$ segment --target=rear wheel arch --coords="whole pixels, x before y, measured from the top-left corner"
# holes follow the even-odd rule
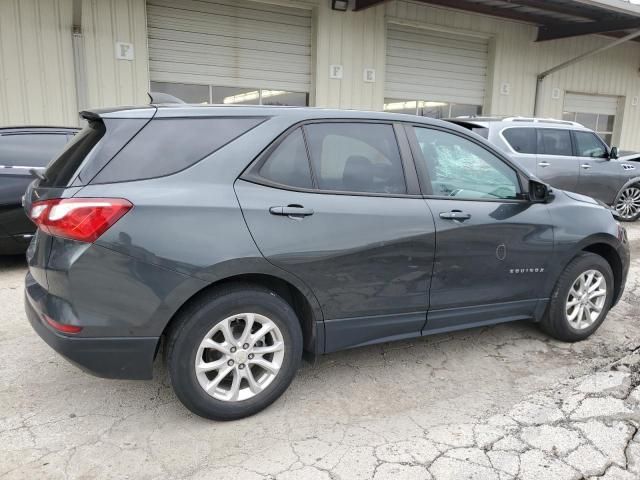
[[[300,322],[303,335],[304,351],[312,356],[321,353],[324,345],[323,331],[318,331],[317,322],[323,321],[316,298],[310,299],[299,287],[290,282],[275,275],[259,273],[251,273],[249,274],[239,274],[215,281],[195,293],[184,302],[172,316],[162,332],[162,337],[166,337],[175,326],[179,323],[182,313],[201,298],[215,291],[229,289],[234,290],[249,286],[259,286],[274,292],[292,307]]]

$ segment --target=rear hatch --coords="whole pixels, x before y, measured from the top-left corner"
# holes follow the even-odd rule
[[[157,109],[152,106],[138,109],[102,110],[80,113],[87,123],[59,155],[49,163],[40,177],[32,182],[27,189],[24,199],[24,208],[29,216],[34,202],[46,200],[73,197],[99,173],[110,161],[153,117]],[[74,241],[53,237],[38,229],[27,252],[27,258],[30,271],[35,280],[43,286],[47,286],[47,277],[46,273],[53,244]]]

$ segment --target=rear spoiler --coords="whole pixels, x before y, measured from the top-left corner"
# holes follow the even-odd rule
[[[118,118],[141,118],[152,119],[158,108],[154,105],[148,105],[146,106],[127,106],[107,108],[87,110],[80,112],[80,116],[87,121],[94,121],[103,119]]]

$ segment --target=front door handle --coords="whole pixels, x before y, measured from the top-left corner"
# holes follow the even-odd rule
[[[304,217],[309,216],[314,214],[314,210],[310,208],[305,208],[299,205],[290,205],[286,206],[274,206],[269,209],[269,212],[274,215],[286,216],[293,217]]]
[[[443,212],[439,214],[440,218],[444,219],[453,220],[462,220],[460,221],[466,220],[471,218],[471,214],[457,210],[453,210],[449,212]]]
[[[589,164],[583,164],[582,163],[581,168],[586,169],[590,169],[591,167],[591,165]]]
[[[552,165],[548,162],[544,161],[540,162],[539,161],[538,165],[544,168],[549,166]]]

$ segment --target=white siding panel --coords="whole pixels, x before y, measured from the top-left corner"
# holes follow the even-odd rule
[[[613,96],[591,95],[572,93],[568,93],[565,95],[564,106],[564,111],[583,113],[593,113],[611,115],[617,115],[619,97]]]
[[[55,125],[70,126],[77,125],[78,120],[75,96],[75,87],[72,46],[72,7],[71,0],[0,0],[0,126],[23,125]]]
[[[309,9],[299,9],[240,0],[236,1],[218,0],[185,0],[178,2],[166,0],[149,0],[147,4],[150,68],[151,81],[212,84],[224,86],[271,88],[306,92],[310,91],[311,75],[311,13]]]
[[[432,100],[482,105],[485,95],[485,87],[487,75],[488,45],[486,39],[454,35],[429,30],[389,24],[387,38],[385,98],[404,99]]]

